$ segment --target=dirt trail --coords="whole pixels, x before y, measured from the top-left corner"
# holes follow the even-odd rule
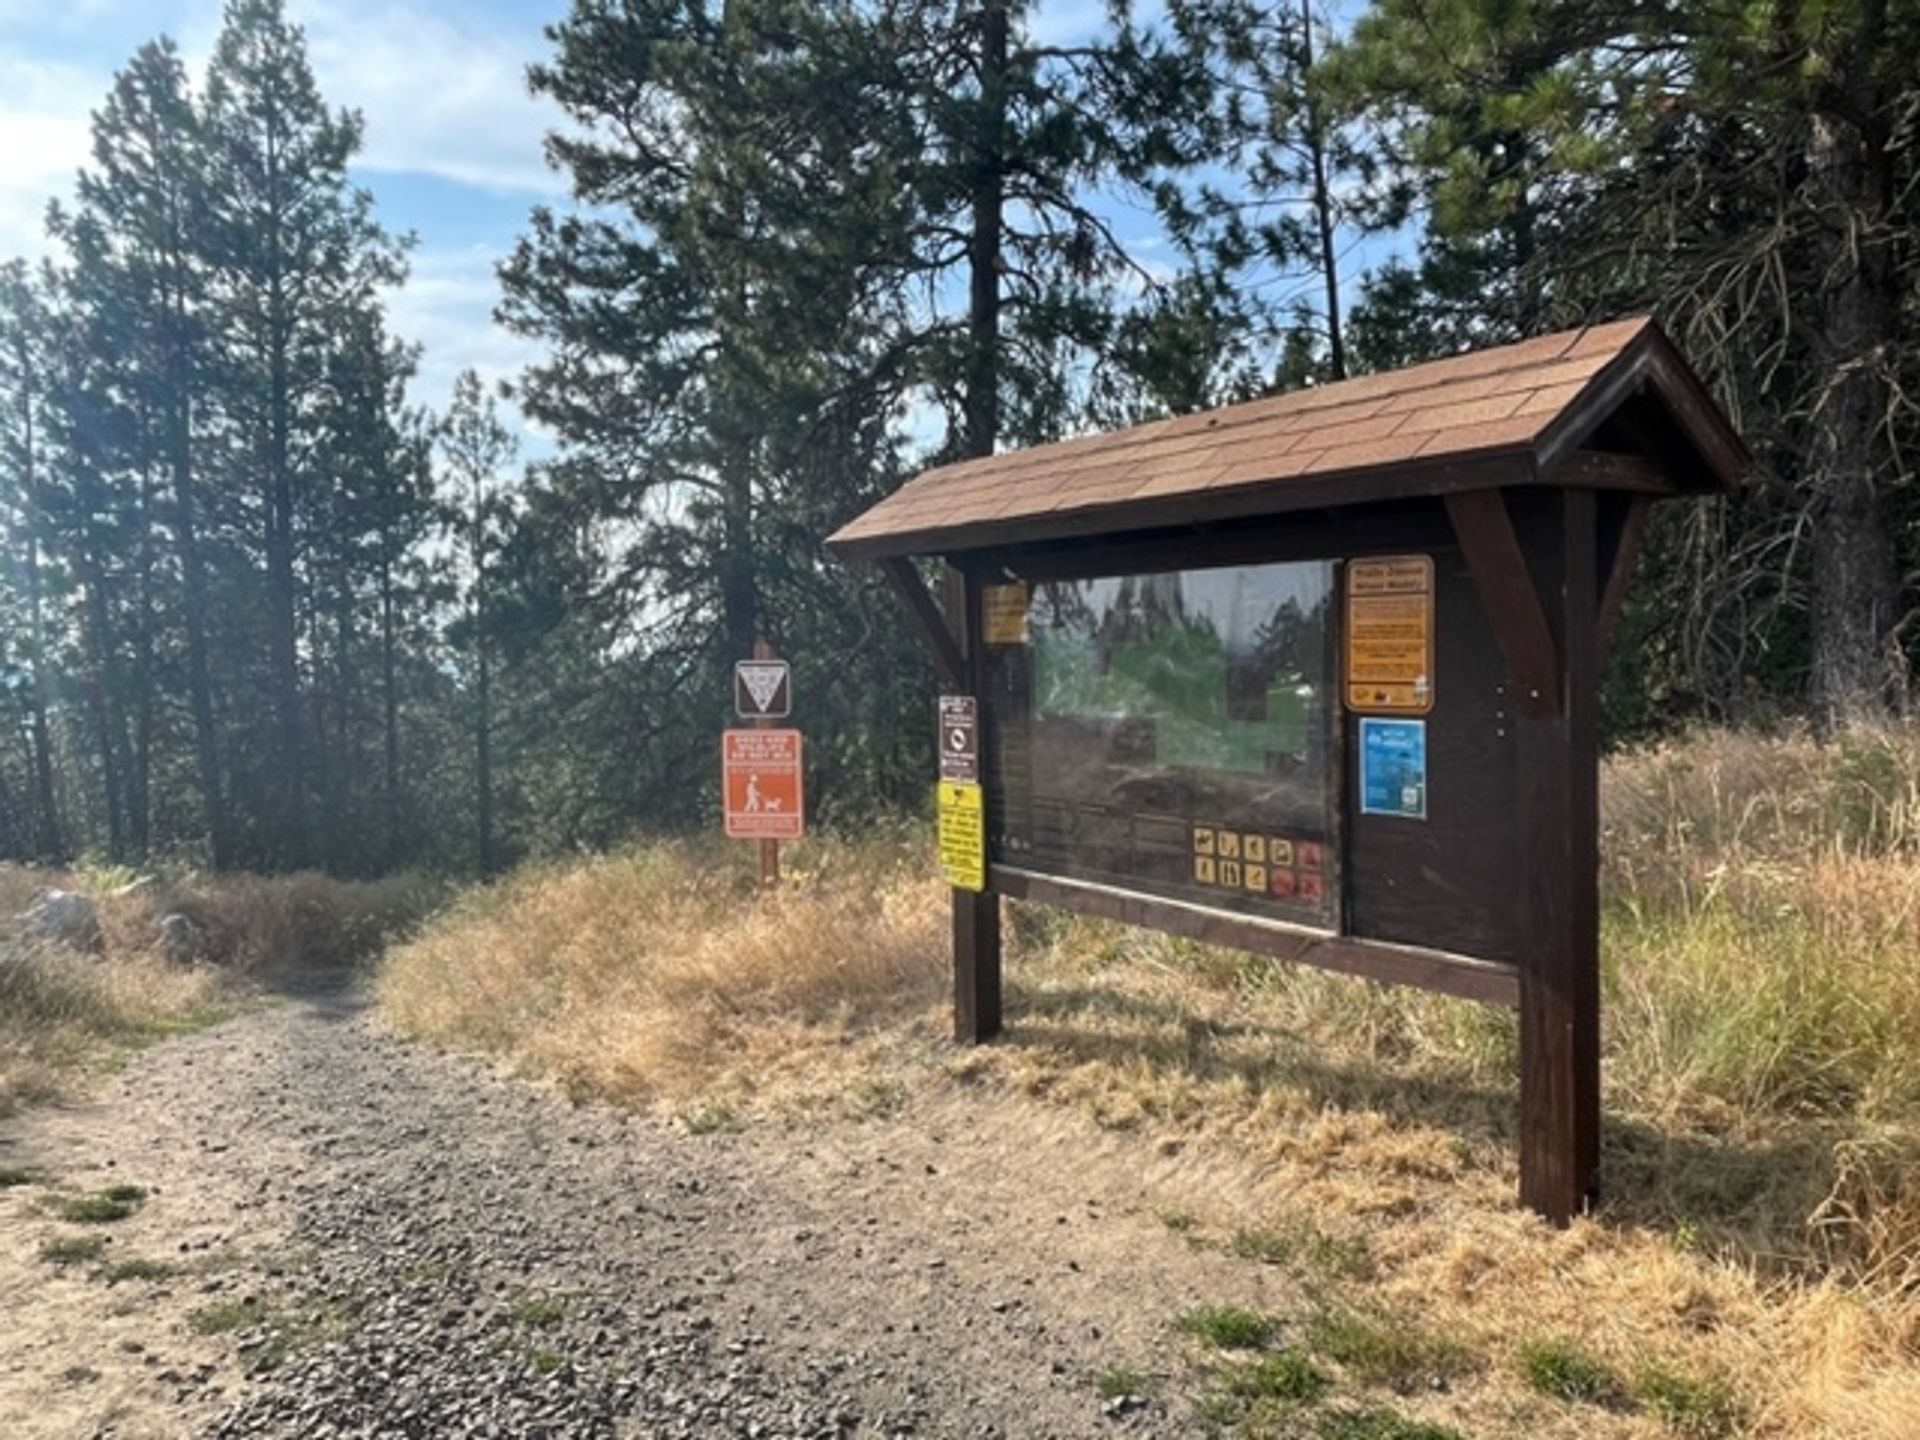
[[[1094,1389],[1102,1370],[1166,1368],[1169,1318],[1194,1303],[1280,1304],[1278,1276],[1189,1246],[1158,1217],[1188,1206],[1227,1212],[1241,1179],[1158,1162],[1139,1145],[1101,1136],[1069,1116],[987,1092],[943,1091],[882,1118],[694,1137],[600,1107],[573,1107],[548,1092],[389,1038],[353,1000],[308,996],[145,1052],[90,1106],[31,1113],[0,1125],[0,1167],[33,1167],[49,1181],[0,1191],[0,1435],[40,1436],[1059,1436],[1198,1433],[1185,1403],[1164,1397],[1115,1415]],[[135,1216],[113,1225],[80,1226],[53,1214],[59,1195],[120,1184],[151,1192]],[[92,1235],[109,1240],[101,1257],[57,1267],[43,1256],[47,1243]],[[108,1283],[109,1263],[160,1261],[169,1273]]]

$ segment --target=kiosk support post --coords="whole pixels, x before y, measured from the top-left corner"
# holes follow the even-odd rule
[[[979,893],[956,888],[951,890],[954,973],[954,1035],[959,1043],[981,1043],[997,1036],[1002,1026],[1001,906],[999,896],[990,890]],[[979,702],[982,755],[990,753],[984,728],[990,723],[984,701],[986,657],[982,626],[982,587],[979,575],[949,567],[945,588],[947,620],[963,661],[964,690]]]
[[[1521,1202],[1557,1224],[1565,1224],[1597,1194],[1600,1110],[1597,701],[1599,636],[1596,501],[1591,489],[1567,489],[1547,497],[1534,521],[1534,582],[1557,653],[1556,692],[1547,705],[1519,708],[1516,731],[1521,869],[1519,1010],[1521,1063],[1520,1136]]]

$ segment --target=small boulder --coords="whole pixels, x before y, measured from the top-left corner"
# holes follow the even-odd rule
[[[50,889],[41,893],[22,918],[21,937],[30,943],[57,944],[83,951],[98,951],[103,939],[97,904],[91,898],[81,893],[56,889]]]
[[[207,939],[205,931],[191,917],[179,912],[170,912],[161,917],[157,925],[159,950],[170,963],[182,965],[196,964],[207,957]]]

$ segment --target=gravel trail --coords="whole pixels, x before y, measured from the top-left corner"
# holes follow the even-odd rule
[[[1247,1180],[1094,1131],[1072,1116],[980,1088],[938,1087],[883,1118],[695,1137],[606,1107],[570,1105],[550,1091],[391,1038],[352,997],[296,998],[144,1053],[94,1103],[0,1122],[0,1166],[38,1170],[45,1181],[0,1190],[0,1432],[9,1436],[281,1436],[1034,1437],[1200,1433],[1177,1390],[1115,1405],[1096,1392],[1096,1376],[1119,1367],[1177,1378],[1171,1316],[1193,1303],[1275,1304],[1267,1272],[1190,1246],[1158,1216],[1192,1206],[1218,1212]],[[114,1226],[77,1226],[56,1213],[60,1196],[120,1183],[150,1192],[136,1215]],[[100,1235],[101,1256],[55,1266],[48,1243]]]

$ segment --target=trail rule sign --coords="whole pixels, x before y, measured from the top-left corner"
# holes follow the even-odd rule
[[[723,770],[725,801],[725,834],[734,839],[797,840],[804,835],[804,807],[801,732],[789,728],[724,731]]]
[[[979,781],[978,711],[976,698],[972,696],[942,695],[939,699],[939,776],[942,781],[972,783]]]
[[[791,687],[789,666],[785,660],[758,659],[735,662],[735,706],[737,715],[746,719],[764,719],[785,718],[791,713]]]

